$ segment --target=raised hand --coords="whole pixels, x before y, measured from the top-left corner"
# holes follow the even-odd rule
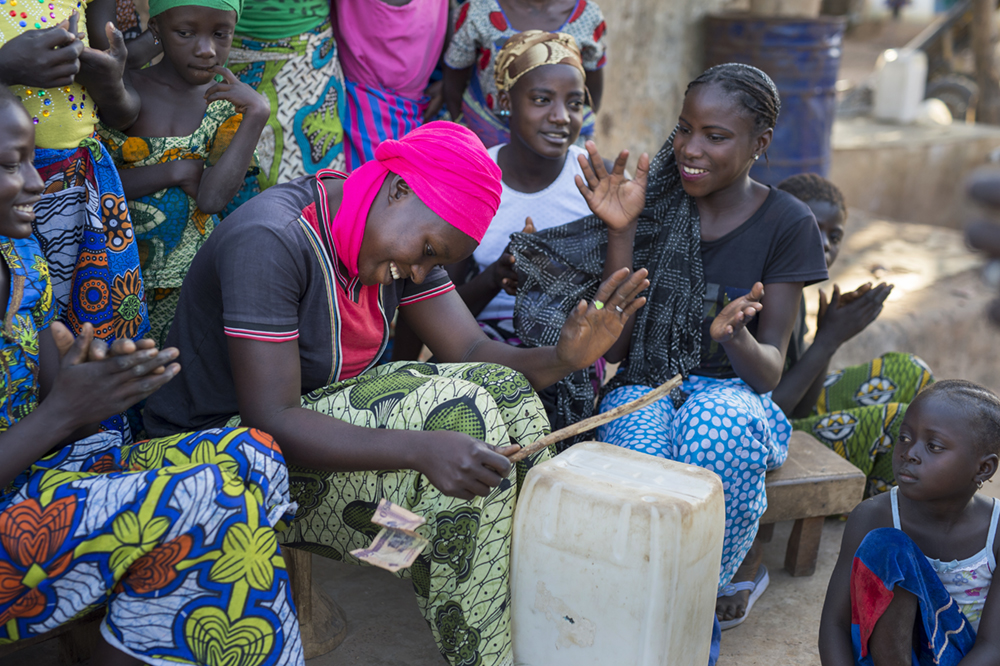
[[[636,177],[632,180],[627,179],[624,173],[629,154],[627,150],[623,150],[613,164],[612,172],[608,173],[604,163],[593,141],[586,141],[586,147],[590,160],[582,155],[578,157],[585,179],[577,175],[575,179],[578,188],[593,213],[602,219],[611,231],[623,231],[633,224],[644,208],[649,166],[649,155],[644,153],[640,156],[636,169]]]
[[[101,50],[88,47],[84,48],[80,56],[81,71],[89,82],[97,82],[120,81],[124,75],[128,53],[122,33],[109,21],[105,26],[105,31],[109,46],[108,50]]]
[[[560,362],[575,369],[586,368],[595,362],[611,347],[621,334],[627,319],[646,303],[646,298],[637,296],[649,286],[646,269],[641,269],[630,275],[629,269],[623,268],[613,274],[599,286],[595,300],[589,303],[581,301],[571,313],[563,327],[556,348],[556,355]]]
[[[266,96],[259,93],[250,86],[238,79],[227,67],[215,66],[210,71],[223,77],[223,81],[217,82],[206,91],[205,98],[209,104],[218,100],[226,100],[232,103],[238,113],[243,114],[245,118],[255,116],[265,119],[270,116],[270,103]]]
[[[485,496],[494,488],[499,485],[510,472],[511,464],[505,456],[517,451],[520,447],[493,447],[463,433],[451,431],[434,431],[425,433],[411,433],[412,436],[425,438],[427,444],[419,448],[426,453],[415,467],[439,490],[446,495],[468,500],[478,496]]]
[[[18,84],[41,88],[51,88],[71,85],[81,68],[80,58],[85,46],[78,36],[79,13],[73,12],[70,18],[57,26],[40,30],[30,30],[6,42],[0,49],[0,80],[5,86]]]
[[[876,319],[881,312],[885,301],[893,289],[893,285],[882,283],[875,287],[868,283],[857,290],[841,295],[839,285],[834,285],[832,294],[828,302],[825,292],[820,291],[820,311],[817,317],[817,327],[816,340],[838,347],[862,331]]]
[[[710,334],[713,340],[719,343],[728,342],[756,316],[764,308],[760,301],[764,294],[763,284],[757,281],[749,293],[734,299],[721,310],[712,322],[710,329]]]

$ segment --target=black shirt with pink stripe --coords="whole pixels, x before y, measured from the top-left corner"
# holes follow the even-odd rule
[[[399,279],[390,286],[363,286],[356,280],[349,280],[317,218],[316,209],[319,199],[312,176],[271,187],[222,221],[196,256],[185,279],[177,312],[166,343],[179,348],[182,373],[148,399],[144,419],[150,437],[221,426],[239,412],[228,350],[229,337],[279,343],[297,340],[300,358],[302,394],[357,375],[376,363],[388,340],[389,326],[397,308],[444,294],[455,288],[441,268],[434,269],[421,284]]]

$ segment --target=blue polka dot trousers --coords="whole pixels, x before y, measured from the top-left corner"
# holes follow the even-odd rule
[[[665,398],[643,409],[601,426],[598,430],[598,439],[636,451],[709,469],[721,477],[725,494],[726,520],[719,589],[728,584],[750,548],[757,532],[759,519],[766,509],[765,471],[781,466],[787,457],[791,425],[768,394],[759,395],[740,379],[718,379],[692,376],[681,385],[688,397],[680,409],[675,409],[670,398]],[[652,390],[647,386],[631,385],[612,390],[601,402],[600,411],[605,412],[642,396]]]

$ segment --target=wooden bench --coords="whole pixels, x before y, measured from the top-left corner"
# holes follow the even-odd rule
[[[309,659],[325,654],[338,646],[346,638],[347,628],[343,611],[330,596],[312,584],[312,554],[301,550],[281,547],[291,583],[291,590],[300,624],[304,656]],[[42,635],[30,638],[0,647],[0,658],[9,655],[31,646],[53,639],[58,639],[58,664],[74,664],[91,658],[97,646],[99,628],[106,610],[100,608],[83,617],[67,623]]]
[[[785,568],[792,576],[808,576],[814,574],[825,517],[850,512],[863,498],[866,475],[807,433],[796,431],[791,436],[788,458],[783,466],[767,473],[766,484],[768,508],[760,520],[759,538],[766,543],[773,537],[774,523],[789,520],[795,521],[786,551]]]

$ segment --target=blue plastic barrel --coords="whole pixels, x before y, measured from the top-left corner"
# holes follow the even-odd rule
[[[775,184],[792,175],[810,172],[826,176],[829,171],[831,156],[831,135],[836,109],[836,85],[842,49],[842,38],[847,21],[845,17],[824,16],[812,18],[758,16],[741,13],[711,15],[706,18],[706,67],[735,61],[756,66],[770,75],[778,88],[782,104],[772,144],[768,150],[768,164],[762,159],[752,168],[751,177],[761,182]]]

